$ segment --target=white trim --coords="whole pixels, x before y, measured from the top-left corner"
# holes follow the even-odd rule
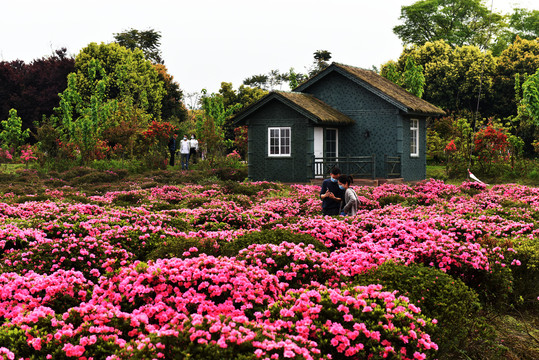
[[[268,157],[291,157],[291,138],[292,140],[291,131],[291,127],[268,127],[268,136],[267,140],[268,146]],[[274,144],[273,149],[276,153],[272,153],[272,146],[271,142],[272,136],[272,131],[274,131],[277,130],[277,136],[272,138],[277,139],[278,144]],[[288,146],[282,143],[284,139],[288,139]],[[288,136],[283,136],[283,131],[288,131]],[[283,153],[283,148],[287,148],[288,152]]]
[[[417,119],[412,119],[414,118],[410,119],[410,157],[419,157],[419,120]]]
[[[324,154],[324,128],[322,127],[314,127],[314,139],[313,150],[315,158],[323,158]]]

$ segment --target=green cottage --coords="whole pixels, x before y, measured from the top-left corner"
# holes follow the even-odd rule
[[[331,65],[303,83],[291,92],[273,91],[235,116],[233,120],[235,125],[248,125],[248,177],[255,181],[307,182],[316,178],[326,177],[332,167],[337,166],[346,174],[352,174],[356,178],[401,178],[405,181],[421,180],[426,177],[426,118],[445,115],[441,109],[413,95],[373,71],[336,63]]]

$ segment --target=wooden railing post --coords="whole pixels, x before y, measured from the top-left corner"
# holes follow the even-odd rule
[[[372,157],[372,179],[374,180],[376,177],[376,163],[375,154],[373,154]]]

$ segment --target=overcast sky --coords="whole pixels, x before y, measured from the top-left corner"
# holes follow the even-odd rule
[[[113,34],[133,28],[139,30],[153,29],[160,32],[162,56],[169,71],[185,93],[198,92],[205,87],[210,92],[217,92],[222,81],[231,82],[236,89],[246,77],[276,69],[284,72],[293,66],[297,72],[304,72],[313,60],[315,50],[329,50],[333,61],[365,68],[377,67],[389,60],[398,58],[403,49],[401,43],[391,29],[399,23],[401,5],[410,5],[417,0],[325,0],[277,0],[267,1],[245,0],[143,0],[94,0],[90,1],[68,0],[27,0],[5,1],[1,4],[2,14],[0,22],[0,60],[9,61],[20,59],[26,62],[49,55],[56,49],[66,47],[69,54],[75,55],[88,44],[113,41]],[[493,0],[494,11],[508,14],[514,6],[537,10],[536,0]],[[490,8],[492,0],[486,0],[485,4]]]

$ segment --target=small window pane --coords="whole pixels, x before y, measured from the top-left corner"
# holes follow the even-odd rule
[[[291,152],[290,148],[291,140],[291,128],[269,128],[268,136],[269,136],[268,142],[269,148],[268,154],[271,156],[289,156]]]

